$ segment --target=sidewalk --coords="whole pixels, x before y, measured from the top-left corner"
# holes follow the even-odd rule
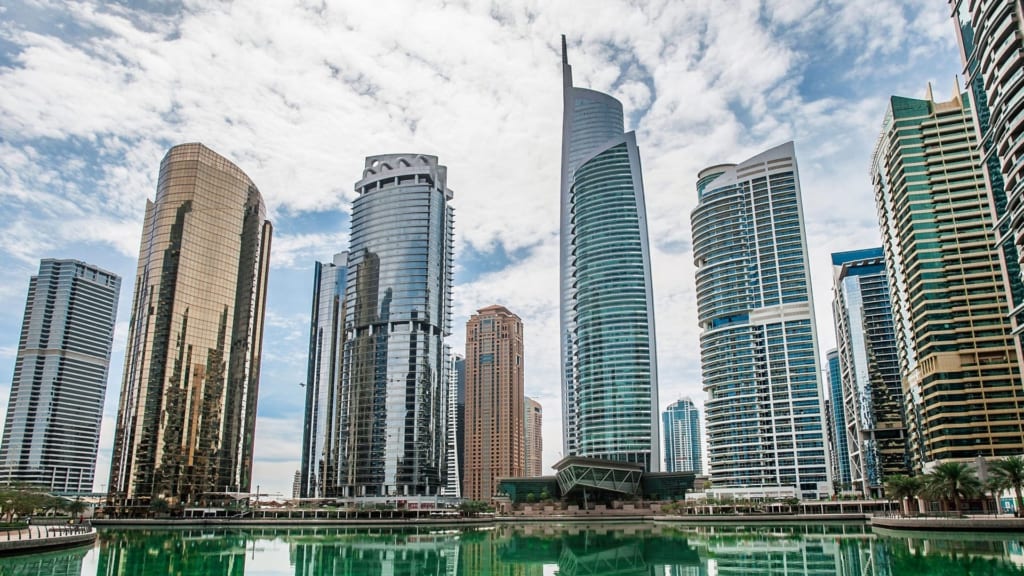
[[[28,553],[91,544],[97,539],[96,531],[90,524],[46,524],[42,525],[31,525],[20,530],[0,531],[0,556]]]

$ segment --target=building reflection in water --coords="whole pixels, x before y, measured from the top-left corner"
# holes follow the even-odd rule
[[[245,533],[232,530],[202,529],[184,529],[180,530],[145,530],[101,531],[99,535],[99,555],[97,576],[119,576],[153,574],[214,574],[226,576],[243,576],[245,572],[248,539]]]
[[[83,559],[90,549],[88,547],[47,553],[26,555],[0,558],[0,575],[5,576],[80,576],[82,572]]]
[[[572,524],[529,523],[463,530],[423,527],[406,529],[341,527],[101,530],[96,576],[211,574],[241,576],[248,571],[299,576],[379,575],[384,576],[540,576],[544,575],[691,576],[759,575],[768,574],[814,576],[899,576],[909,574],[979,574],[1024,576],[1024,544],[1011,536],[976,533],[928,534],[926,538],[870,528],[859,523],[794,524],[782,526],[639,524]],[[0,575],[92,575],[89,562],[82,562],[88,549],[0,561]]]

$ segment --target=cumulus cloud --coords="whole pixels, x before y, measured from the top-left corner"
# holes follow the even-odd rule
[[[171,144],[200,140],[238,164],[260,187],[275,225],[263,390],[276,399],[300,381],[312,261],[328,259],[347,244],[348,212],[366,155],[407,151],[434,154],[450,169],[459,251],[515,255],[501,270],[460,268],[452,345],[460,350],[467,315],[491,302],[505,304],[527,322],[527,391],[545,402],[546,465],[560,452],[557,247],[561,98],[559,34],[566,33],[576,85],[609,91],[623,100],[641,149],[652,245],[663,406],[685,394],[702,403],[689,224],[695,173],[709,164],[739,161],[788,139],[797,140],[822,350],[831,343],[828,251],[878,245],[866,168],[889,94],[920,95],[929,80],[946,87],[959,67],[946,5],[925,0],[846,3],[829,0],[652,2],[594,1],[584,11],[570,3],[504,2],[441,2],[325,3],[294,0],[225,3],[200,0],[126,7],[101,2],[36,0],[8,5],[0,37],[0,282],[17,302],[37,259],[88,246],[85,256],[109,257],[125,279],[120,317],[126,320],[145,199],[153,197],[160,158]],[[301,419],[275,414],[257,429],[257,480],[284,490],[297,459]],[[0,314],[0,347],[16,341],[20,319]],[[111,379],[117,382],[120,358],[114,357]]]

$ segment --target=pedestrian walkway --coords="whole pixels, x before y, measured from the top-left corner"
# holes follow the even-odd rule
[[[94,542],[96,538],[96,530],[87,522],[82,523],[54,522],[43,522],[32,524],[19,530],[0,531],[0,555],[19,554],[88,544]]]

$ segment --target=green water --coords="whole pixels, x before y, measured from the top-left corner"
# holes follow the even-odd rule
[[[863,524],[836,523],[770,526],[642,524],[520,525],[471,530],[314,528],[184,529],[101,529],[96,546],[61,552],[0,559],[0,576],[227,575],[343,575],[418,576],[496,574],[522,576],[628,575],[689,576],[790,574],[858,576],[923,575],[1024,575],[1024,534],[874,532]]]

